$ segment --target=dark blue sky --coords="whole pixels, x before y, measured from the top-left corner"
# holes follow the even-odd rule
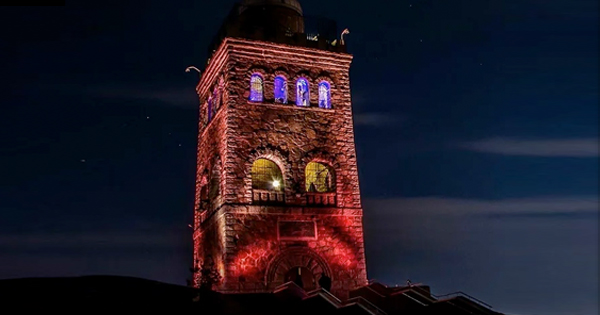
[[[349,27],[349,50],[355,56],[351,74],[359,168],[365,213],[366,242],[369,277],[389,284],[404,283],[406,279],[430,284],[437,295],[463,290],[510,314],[585,315],[598,313],[598,2],[593,0],[453,1],[345,1],[343,6],[332,1],[302,0],[305,14],[332,17],[341,29]],[[188,65],[202,65],[207,58],[206,48],[234,1],[131,1],[124,3],[76,4],[53,8],[0,8],[0,38],[4,93],[0,129],[0,278],[94,274],[130,275],[184,284],[191,259],[191,232],[194,186],[197,104],[194,88],[198,77],[183,72]]]

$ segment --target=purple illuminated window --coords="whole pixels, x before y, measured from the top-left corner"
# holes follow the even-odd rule
[[[324,81],[319,84],[319,107],[328,109],[331,108],[330,89],[330,85],[328,82]]]
[[[287,104],[287,85],[286,80],[285,78],[281,76],[277,76],[274,81],[274,88],[275,102],[278,103]]]
[[[296,105],[299,106],[309,106],[309,87],[308,82],[305,78],[301,78],[297,80],[296,87]]]
[[[257,74],[253,74],[251,77],[250,84],[250,98],[249,96],[250,101],[255,102],[262,102],[263,100],[263,80],[261,76]]]

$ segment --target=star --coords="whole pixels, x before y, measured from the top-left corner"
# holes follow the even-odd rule
[[[148,120],[151,118],[148,116],[145,118]]]

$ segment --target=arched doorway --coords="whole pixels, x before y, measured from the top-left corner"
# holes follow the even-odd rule
[[[299,280],[297,276],[299,273],[304,289],[309,291],[316,288],[318,279],[324,274],[331,279],[332,275],[331,270],[325,260],[320,255],[305,247],[298,248],[289,248],[281,252],[270,262],[265,275],[265,286],[269,289],[273,289],[278,286],[289,281]]]
[[[312,290],[316,288],[316,282],[313,275],[312,271],[305,267],[299,266],[295,266],[297,267],[290,268],[286,273],[284,277],[284,282],[290,282],[290,281],[295,283],[306,291]]]

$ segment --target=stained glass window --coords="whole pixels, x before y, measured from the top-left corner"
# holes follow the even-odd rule
[[[251,77],[250,84],[250,101],[257,102],[262,102],[263,100],[263,80],[261,76],[257,74],[253,74]]]
[[[328,82],[324,81],[319,84],[319,107],[328,109],[331,108],[330,88],[330,84]]]
[[[277,76],[274,81],[274,88],[275,102],[278,103],[287,104],[287,85],[286,80],[285,78],[281,76]]]
[[[314,162],[309,162],[305,170],[306,186],[306,192],[330,192],[334,190],[334,175],[330,168],[320,163]]]
[[[303,78],[299,78],[296,84],[296,105],[299,106],[309,106],[309,88],[308,81]]]
[[[253,163],[251,172],[252,178],[252,188],[256,189],[278,191],[282,191],[283,180],[281,171],[277,165],[272,161],[265,159],[258,159]]]

